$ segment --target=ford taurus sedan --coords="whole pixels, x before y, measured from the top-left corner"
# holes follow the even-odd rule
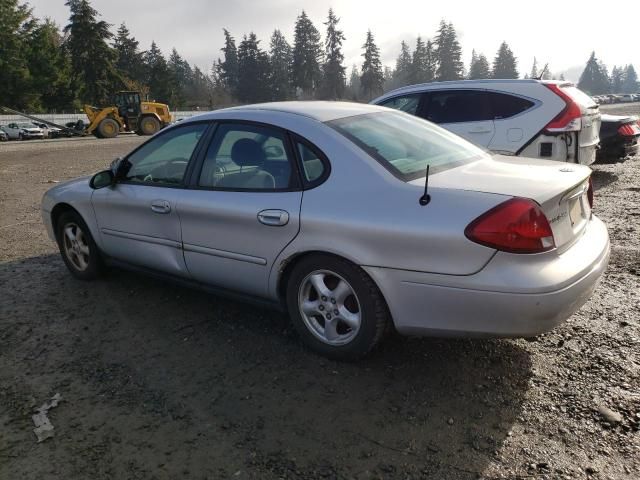
[[[512,337],[531,336],[547,331],[568,318],[590,297],[609,260],[609,240],[606,226],[592,213],[593,197],[589,167],[547,161],[493,156],[453,134],[422,119],[384,107],[333,102],[286,102],[230,108],[194,117],[162,131],[104,171],[53,187],[43,197],[42,215],[50,236],[58,243],[63,260],[73,275],[87,280],[96,278],[106,264],[157,274],[218,293],[232,293],[286,309],[304,342],[319,353],[338,359],[360,358],[376,345],[392,326],[402,334]]]

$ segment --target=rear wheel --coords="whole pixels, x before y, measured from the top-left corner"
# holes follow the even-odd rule
[[[86,224],[80,215],[74,211],[69,211],[62,214],[57,222],[56,234],[59,247],[63,260],[71,273],[77,278],[84,280],[92,280],[98,277],[102,270],[102,262],[98,248]]]
[[[390,316],[383,296],[371,278],[360,268],[345,260],[328,255],[317,254],[303,259],[296,265],[291,273],[287,286],[287,305],[293,323],[304,343],[317,352],[328,357],[341,360],[354,360],[362,357],[378,344],[390,323]]]
[[[97,131],[99,138],[113,138],[117,136],[120,128],[118,122],[111,118],[105,118],[98,124]]]
[[[138,132],[139,134],[144,135],[153,135],[160,130],[160,123],[157,118],[148,116],[142,118],[140,122],[140,126]]]

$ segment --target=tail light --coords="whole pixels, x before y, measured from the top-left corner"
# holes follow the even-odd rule
[[[594,201],[594,191],[593,182],[591,177],[589,177],[589,180],[587,194],[588,201],[590,205],[590,208],[593,209]]]
[[[640,135],[640,120],[637,124],[635,123],[631,123],[625,124],[619,127],[618,130],[619,135],[624,136],[633,136]]]
[[[513,198],[495,207],[474,220],[465,230],[465,236],[473,242],[503,251],[514,253],[539,253],[555,248],[555,242],[549,222],[537,203],[531,200],[523,198]]]
[[[568,95],[564,92],[559,84],[543,84],[561,98],[566,103],[565,107],[545,128],[546,131],[551,132],[561,132],[580,131],[582,127],[582,113],[579,105]]]

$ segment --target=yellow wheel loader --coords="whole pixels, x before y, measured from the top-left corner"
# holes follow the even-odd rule
[[[83,109],[89,120],[89,124],[85,130],[85,134],[92,134],[99,138],[114,138],[121,132],[134,132],[140,135],[152,135],[172,122],[171,116],[168,105],[154,102],[145,102],[141,101],[140,93],[133,91],[119,91],[114,96],[114,106],[99,108],[88,105],[84,105]]]

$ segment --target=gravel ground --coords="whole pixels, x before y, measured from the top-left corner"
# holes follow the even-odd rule
[[[136,136],[115,138],[0,144],[0,391],[0,479],[60,478],[65,479],[379,478],[390,479],[563,478],[640,479],[640,184],[640,159],[595,166],[596,212],[609,226],[613,247],[610,267],[592,299],[569,321],[552,332],[532,340],[468,340],[389,338],[372,356],[357,364],[332,363],[305,351],[283,315],[124,272],[113,271],[103,280],[87,284],[71,278],[41,225],[39,204],[42,193],[53,183],[96,171],[142,141]],[[63,401],[48,412],[56,436],[37,444],[31,417],[35,409],[59,392]]]

